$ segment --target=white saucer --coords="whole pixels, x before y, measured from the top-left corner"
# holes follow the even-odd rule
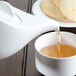
[[[40,17],[40,18],[47,19],[51,21],[52,19],[58,22],[59,26],[62,27],[67,27],[71,28],[72,27],[76,27],[76,23],[68,20],[66,19],[59,20],[58,18],[58,20],[56,19],[51,18],[45,15],[41,9],[41,2],[44,0],[37,0],[34,4],[32,10],[33,14]],[[54,24],[53,23],[53,25],[54,25]]]

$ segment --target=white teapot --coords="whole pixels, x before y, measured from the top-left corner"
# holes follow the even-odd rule
[[[40,34],[48,31],[55,30],[58,28],[58,24],[55,20],[51,20],[51,21],[44,18],[45,19],[40,19],[40,17],[31,15],[20,10],[16,8],[11,6],[8,2],[2,1],[0,1],[0,59],[2,59],[12,55],[18,51],[28,43],[34,38]]]
[[[33,7],[33,13],[36,15],[32,15],[22,11],[12,6],[7,2],[3,1],[0,1],[0,59],[2,59],[10,56],[14,54],[22,48],[33,39],[37,36],[45,32],[53,30],[57,30],[59,26],[64,27],[76,27],[76,23],[67,23],[63,22],[66,20],[62,21],[58,21],[54,19],[49,18],[45,16],[40,7],[40,5],[42,1],[43,0],[37,0]]]

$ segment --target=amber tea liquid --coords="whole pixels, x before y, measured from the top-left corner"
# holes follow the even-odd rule
[[[76,55],[76,48],[72,47],[72,46],[60,44],[60,54],[59,56],[59,51],[57,45],[53,45],[45,47],[40,50],[41,53],[46,55],[47,56],[59,58],[69,57],[75,55]]]
[[[61,37],[60,36],[60,28],[58,27],[57,31],[56,29],[56,34],[57,42],[57,46],[59,54],[60,58],[61,57],[60,46]]]

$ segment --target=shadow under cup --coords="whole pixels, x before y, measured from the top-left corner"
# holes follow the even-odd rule
[[[50,32],[52,33],[48,33],[41,36],[36,40],[35,45],[35,50],[36,48],[35,55],[35,61],[37,70],[41,73],[46,76],[72,76],[76,75],[76,55],[74,56],[63,58],[55,58],[46,56],[41,53],[40,52],[41,48],[45,47],[50,45],[57,44],[56,33],[57,32]],[[69,45],[75,47],[76,49],[76,34],[71,33],[67,32],[60,32],[61,36],[61,44]]]

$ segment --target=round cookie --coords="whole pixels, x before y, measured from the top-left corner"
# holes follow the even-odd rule
[[[43,11],[47,16],[59,19],[62,18],[62,19],[65,18],[63,14],[62,14],[60,10],[53,2],[53,0],[43,0],[42,5],[41,6]]]

